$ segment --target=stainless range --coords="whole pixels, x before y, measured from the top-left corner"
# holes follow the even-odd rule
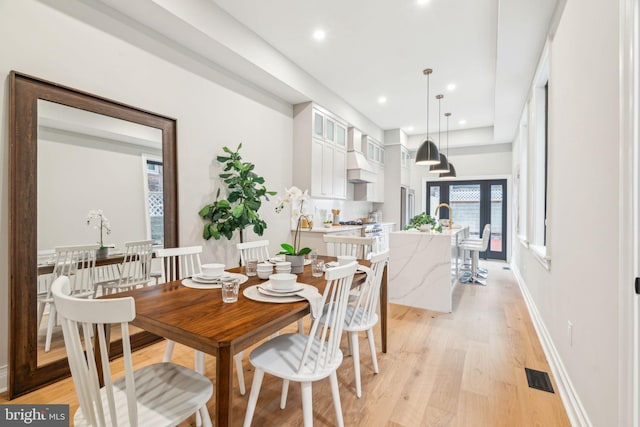
[[[361,233],[361,237],[378,237],[382,236],[383,229],[381,225],[377,223],[371,222],[364,223],[361,221],[346,221],[344,222],[340,222],[340,225],[357,225],[362,226]]]

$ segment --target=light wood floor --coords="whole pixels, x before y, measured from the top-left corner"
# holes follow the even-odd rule
[[[357,400],[352,373],[352,360],[347,356],[338,373],[345,426],[570,426],[553,378],[554,394],[528,388],[524,367],[551,373],[520,292],[511,271],[502,268],[507,264],[481,261],[482,265],[490,267],[488,286],[458,285],[456,289],[454,313],[445,314],[395,305],[390,305],[390,333],[388,354],[378,353],[380,374],[374,376],[365,336],[360,337],[363,396]],[[266,375],[253,422],[253,426],[302,426],[300,391],[298,384],[291,384],[287,409],[279,410],[280,381]],[[14,400],[10,403],[68,403],[73,414],[78,404],[71,380],[65,380]],[[313,384],[315,426],[334,426],[335,419],[328,380]],[[135,353],[135,365],[140,366],[161,360],[165,343],[159,343]],[[234,425],[241,426],[248,396],[240,396],[236,388],[233,407]],[[173,361],[193,367],[193,351],[177,344]],[[215,381],[215,358],[207,357],[206,374]],[[244,371],[248,390],[252,379],[253,369],[245,357]],[[196,425],[192,418],[181,425]],[[121,369],[122,364],[117,360],[113,369]],[[1,395],[0,403],[6,403],[6,395]],[[214,400],[209,405],[213,414]]]

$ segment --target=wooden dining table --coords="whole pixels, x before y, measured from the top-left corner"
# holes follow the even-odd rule
[[[110,297],[132,296],[135,300],[136,316],[131,324],[147,331],[209,354],[216,357],[216,379],[215,383],[216,413],[215,426],[222,427],[231,425],[233,386],[233,355],[266,338],[310,313],[308,301],[285,303],[270,303],[254,301],[243,295],[243,289],[265,282],[254,275],[240,286],[237,303],[223,303],[220,289],[196,289],[183,286],[180,280],[115,294]],[[385,268],[381,290],[381,342],[383,353],[387,348],[387,272]],[[298,276],[297,282],[313,285],[322,293],[326,284],[324,277],[313,277],[308,264]],[[353,287],[363,282],[367,275],[363,273],[355,273]],[[245,274],[245,267],[237,267],[226,271]],[[328,261],[335,261],[334,257],[320,257]],[[359,260],[360,265],[369,265],[368,261]]]

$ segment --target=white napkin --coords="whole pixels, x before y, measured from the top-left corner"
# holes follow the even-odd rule
[[[309,302],[312,319],[315,319],[322,314],[322,310],[323,306],[322,301],[322,295],[318,292],[316,288],[312,286],[306,286],[301,290],[295,294],[304,298]]]

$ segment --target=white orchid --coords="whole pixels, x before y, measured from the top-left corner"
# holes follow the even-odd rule
[[[304,202],[310,200],[308,190],[303,191],[295,186],[293,186],[288,189],[285,188],[285,196],[283,197],[278,196],[276,200],[276,207],[275,209],[277,213],[282,211],[286,203],[291,203],[294,209],[298,207],[301,211]]]
[[[86,225],[90,226],[93,220],[96,220],[96,222],[93,226],[94,229],[100,229],[100,239],[99,243],[101,248],[104,247],[103,242],[103,230],[107,234],[111,234],[111,227],[109,219],[104,215],[102,209],[96,210],[90,210],[86,217]]]

